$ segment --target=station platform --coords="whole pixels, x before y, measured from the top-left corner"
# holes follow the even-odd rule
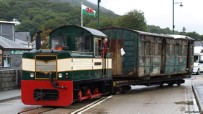
[[[12,90],[0,91],[0,102],[3,102],[9,100],[16,99],[20,98],[21,94],[21,90],[19,89],[14,89]]]

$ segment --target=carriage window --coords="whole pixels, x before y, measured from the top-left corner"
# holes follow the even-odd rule
[[[174,56],[175,52],[175,45],[171,44],[170,47],[170,55],[173,56]]]
[[[155,55],[155,42],[151,42],[151,48],[150,46],[151,51],[151,55]]]
[[[166,44],[166,52],[167,54],[166,55],[170,56],[170,44]]]
[[[184,45],[183,48],[183,55],[186,56],[187,56],[187,45]]]
[[[140,53],[140,55],[144,55],[144,51],[145,49],[144,42],[142,40],[140,44],[141,44],[141,50],[139,51]]]
[[[194,45],[190,44],[190,56],[193,55],[194,51],[193,46]]]
[[[150,55],[150,50],[151,52],[150,47],[150,42],[145,42],[145,53],[146,55]]]
[[[177,43],[175,46],[175,55],[178,56],[179,50],[178,46],[179,48],[179,45]]]
[[[155,55],[158,55],[156,56],[161,55],[161,49],[162,51],[161,44],[159,43],[155,43]]]
[[[179,45],[179,56],[182,56],[182,45]]]
[[[162,49],[162,44],[160,43],[158,43],[158,55],[161,55]]]

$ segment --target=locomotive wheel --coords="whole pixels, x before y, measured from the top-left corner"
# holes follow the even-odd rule
[[[78,97],[79,101],[81,101],[82,95],[82,91],[80,89],[78,92]]]
[[[91,98],[91,94],[92,96],[90,89],[87,89],[86,92],[86,97],[87,95],[90,99]]]
[[[98,94],[99,93],[99,89],[97,88],[94,89],[94,94]]]

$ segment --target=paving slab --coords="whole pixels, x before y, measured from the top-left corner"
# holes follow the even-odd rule
[[[16,89],[12,90],[0,91],[0,102],[3,102],[9,100],[20,98],[21,94],[21,90],[19,89]]]

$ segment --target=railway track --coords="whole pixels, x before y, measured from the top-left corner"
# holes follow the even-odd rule
[[[43,107],[39,107],[35,108],[23,111],[17,113],[20,114],[43,114],[43,113],[51,111],[56,109],[57,108]]]
[[[103,97],[86,105],[78,109],[78,108],[61,107],[39,107],[27,110],[25,110],[17,113],[20,114],[67,114],[65,113],[74,114],[81,114],[86,111],[94,107],[103,102],[112,97],[113,96],[109,96],[107,97]]]

